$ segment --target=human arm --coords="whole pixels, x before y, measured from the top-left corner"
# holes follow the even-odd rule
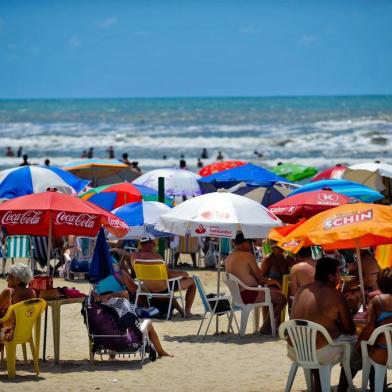
[[[124,291],[115,292],[106,294],[104,295],[100,295],[95,292],[92,293],[93,298],[98,302],[106,302],[108,299],[113,298],[122,298],[129,299],[128,292],[124,290]]]
[[[376,302],[380,300],[378,296],[376,297],[370,301],[367,309],[367,313],[366,324],[358,337],[357,346],[360,347],[360,342],[363,340],[368,340],[376,327],[377,315],[377,307]]]
[[[290,280],[289,291],[291,296],[294,296],[297,291],[299,288],[299,283],[297,277],[296,270],[295,266],[291,269],[290,276]]]

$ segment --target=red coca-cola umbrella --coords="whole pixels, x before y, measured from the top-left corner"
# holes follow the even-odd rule
[[[353,199],[344,195],[328,190],[321,190],[317,191],[300,193],[286,198],[268,207],[268,209],[281,219],[283,221],[287,223],[295,223],[302,218],[309,218],[318,213],[353,201]]]
[[[336,165],[325,170],[319,173],[313,177],[310,181],[313,182],[322,180],[333,179],[342,179],[343,175],[347,168],[346,166],[339,164]]]
[[[89,202],[84,201],[76,197],[64,194],[52,190],[45,192],[23,196],[7,201],[0,205],[0,223],[6,230],[8,234],[15,234],[39,236],[48,236],[48,259],[51,251],[51,240],[52,236],[62,236],[71,235],[92,237],[96,235],[102,226],[114,235],[118,237],[122,237],[127,233],[129,228],[125,222],[116,216],[105,210]]]

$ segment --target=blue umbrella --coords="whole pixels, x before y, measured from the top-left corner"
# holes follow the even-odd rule
[[[245,165],[222,171],[200,179],[198,180],[203,190],[208,189],[207,192],[216,190],[216,188],[225,188],[227,189],[241,182],[245,182],[248,186],[256,186],[271,187],[278,181],[287,183],[286,179],[275,174],[261,167],[249,163]],[[211,184],[215,189],[211,189]]]
[[[53,167],[27,166],[23,166],[4,170],[0,172],[0,198],[5,198],[9,199],[30,194],[43,192],[50,188],[55,188],[60,192],[70,194],[74,194],[78,193],[89,184],[89,181],[81,179],[70,173],[59,168]]]
[[[366,202],[370,203],[384,198],[384,196],[378,192],[368,187],[361,184],[346,180],[334,179],[329,180],[325,180],[309,183],[291,192],[289,196],[305,192],[320,190],[324,188],[328,188],[335,192]]]
[[[267,207],[285,198],[291,191],[290,189],[276,186],[266,187],[244,186],[233,192],[233,193],[247,197],[260,203],[264,206]]]
[[[98,235],[96,244],[93,255],[92,260],[89,267],[89,276],[90,282],[94,283],[98,282],[107,277],[114,274],[112,262],[112,258],[109,252],[109,248],[105,237],[105,233],[103,228],[101,228]]]

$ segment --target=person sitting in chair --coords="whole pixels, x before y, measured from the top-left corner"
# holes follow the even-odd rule
[[[172,301],[174,306],[180,313],[185,313],[185,317],[192,317],[191,308],[195,298],[196,290],[196,286],[194,281],[186,272],[167,269],[168,276],[169,278],[179,277],[183,277],[179,282],[181,290],[186,290],[185,303],[185,312],[176,301]],[[154,240],[148,237],[145,237],[140,240],[141,251],[132,255],[133,264],[136,260],[163,260],[160,254],[155,251],[155,245]],[[149,291],[158,293],[167,291],[167,286],[166,281],[149,281],[145,283]]]

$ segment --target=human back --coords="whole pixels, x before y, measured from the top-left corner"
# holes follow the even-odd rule
[[[238,278],[241,282],[250,287],[258,287],[258,280],[256,275],[255,277],[254,268],[251,267],[255,265],[257,266],[254,255],[248,251],[240,249],[235,249],[226,259],[225,263],[225,267],[227,272],[232,274]]]

